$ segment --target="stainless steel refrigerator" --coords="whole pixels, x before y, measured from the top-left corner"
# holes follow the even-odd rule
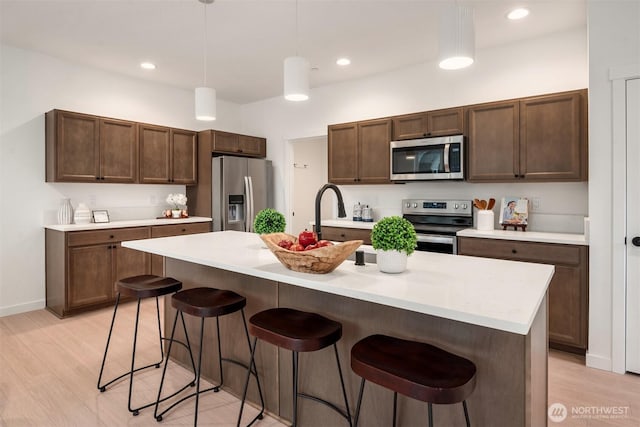
[[[232,230],[252,232],[255,216],[260,210],[272,206],[272,168],[270,160],[224,156],[212,158],[212,207],[213,231]]]

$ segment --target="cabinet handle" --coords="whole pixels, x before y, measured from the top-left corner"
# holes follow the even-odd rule
[[[512,254],[516,254],[517,252],[517,250],[515,249],[513,249],[511,250]]]
[[[340,238],[346,238],[346,235],[344,234],[339,235],[342,237]]]
[[[184,228],[180,231],[185,232],[186,232],[186,229]]]
[[[110,235],[109,238],[112,239],[114,238],[114,235]]]

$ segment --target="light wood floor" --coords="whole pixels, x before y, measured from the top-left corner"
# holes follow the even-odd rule
[[[104,393],[97,391],[96,384],[112,311],[108,308],[62,320],[43,310],[0,318],[0,426],[76,426],[163,425],[168,426],[193,424],[193,401],[184,402],[166,415],[160,425],[153,418],[153,408],[145,409],[135,418],[127,410],[128,381],[122,381],[114,385]],[[640,427],[640,376],[615,374],[585,367],[583,358],[559,352],[551,352],[549,359],[549,403],[563,403],[569,412],[567,419],[560,423],[549,422],[550,426],[572,427],[623,426]],[[110,363],[104,373],[108,377],[127,370],[130,359],[135,304],[121,305],[110,352]],[[200,401],[199,424],[203,426],[235,426],[239,403],[236,398],[223,391],[203,395]],[[150,363],[158,359],[157,335],[154,330],[155,305],[148,299],[142,306],[143,320],[138,340],[139,355],[140,363]],[[161,371],[152,368],[135,376],[134,404],[155,400]],[[181,386],[192,379],[187,370],[171,363],[167,372],[167,387]],[[595,410],[607,410],[613,407],[626,412],[618,419],[608,419],[600,415],[593,415]],[[273,418],[268,417],[258,423],[258,427],[284,426]],[[577,418],[571,411],[591,412],[591,417]],[[248,408],[245,421],[257,413],[256,409]],[[518,427],[500,425],[497,413],[496,427]]]

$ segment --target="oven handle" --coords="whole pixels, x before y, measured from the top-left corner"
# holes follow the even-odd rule
[[[429,235],[423,234],[417,234],[417,241],[419,242],[430,243],[453,244],[455,243],[455,236],[438,235],[434,235],[430,234]]]

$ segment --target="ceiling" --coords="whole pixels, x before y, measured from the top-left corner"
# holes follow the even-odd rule
[[[36,51],[108,71],[189,89],[203,85],[204,5],[196,0],[0,0],[0,39],[2,43]],[[311,86],[316,87],[384,72],[432,60],[437,56],[438,15],[444,1],[428,0],[299,0],[297,52],[308,59],[314,69],[311,73]],[[281,95],[283,89],[282,72],[284,58],[296,54],[296,0],[216,0],[207,9],[207,85],[216,88],[219,98],[242,104]],[[576,28],[586,28],[586,0],[468,0],[459,2],[474,5],[477,49],[534,38]],[[525,20],[514,22],[506,19],[506,13],[516,5],[526,5],[532,13]],[[348,56],[353,61],[349,67],[338,67],[334,61],[341,56]],[[139,63],[146,60],[157,64],[156,71],[140,70]]]

